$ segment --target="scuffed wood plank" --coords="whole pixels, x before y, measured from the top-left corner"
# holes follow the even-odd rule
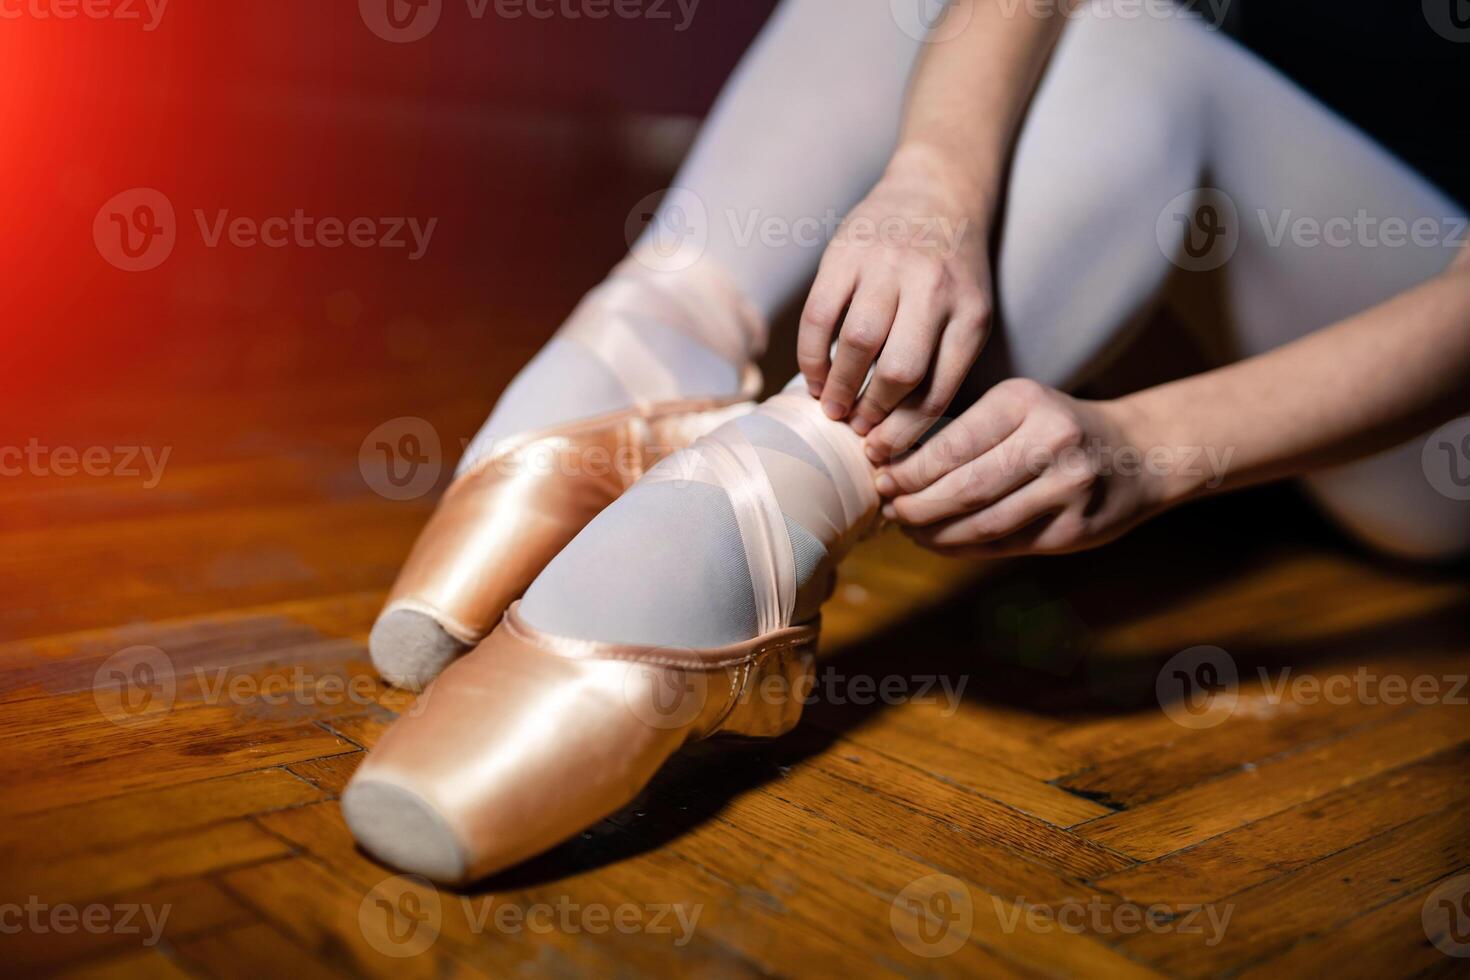
[[[1280,977],[1331,977],[1346,980],[1373,980],[1393,976],[1424,976],[1438,967],[1452,973],[1457,968],[1463,974],[1463,960],[1458,963],[1426,940],[1422,913],[1425,902],[1442,882],[1435,882],[1343,923],[1329,933],[1321,934],[1292,947],[1283,953],[1260,960],[1237,976],[1243,980],[1269,980]]]
[[[95,904],[105,909],[107,927],[96,930],[75,930],[62,936],[48,929],[27,928],[15,933],[0,933],[0,953],[7,968],[19,975],[58,969],[63,965],[130,952],[147,952],[161,940],[176,942],[207,932],[248,922],[251,913],[207,879],[192,879],[99,898]]]
[[[1470,748],[1459,746],[1422,762],[1391,771],[1231,831],[1168,857],[1096,879],[1094,883],[1138,903],[1206,903],[1267,881],[1422,816],[1470,799]]]
[[[317,787],[329,796],[340,796],[352,774],[362,762],[362,753],[357,752],[294,763],[286,767],[291,773]]]
[[[135,889],[174,879],[187,879],[228,868],[284,856],[291,849],[247,820],[237,820],[99,850],[78,852],[63,858],[41,858],[32,860],[22,855],[13,858],[7,871],[8,883],[23,893],[42,896],[51,903],[75,902]]]
[[[178,944],[178,953],[181,958],[212,976],[225,980],[253,980],[286,971],[293,977],[302,980],[326,980],[341,976],[330,964],[314,958],[309,951],[266,922],[253,922],[245,925],[200,936]]]
[[[1108,816],[1076,828],[1079,834],[1140,859],[1154,859],[1335,790],[1470,740],[1463,707],[1439,706],[1408,712],[1320,746],[1168,796],[1142,807]]]
[[[1121,938],[1120,947],[1168,972],[1189,976],[1207,976],[1237,969],[1298,941],[1333,932],[1352,919],[1357,909],[1369,908],[1418,889],[1470,863],[1470,841],[1461,812],[1456,808],[1427,816],[1328,857],[1308,867],[1224,899],[1218,904],[1233,911],[1216,945],[1204,946],[1210,935],[1174,931],[1155,933],[1144,931]]]
[[[0,824],[0,861],[18,860],[25,861],[51,860],[78,852],[110,848],[140,839],[171,836],[209,824],[262,812],[322,800],[324,793],[281,769],[266,769],[178,785],[10,818]]]
[[[1112,813],[1112,809],[1019,772],[984,756],[906,731],[890,730],[877,735],[858,729],[842,736],[841,743],[858,750],[879,753],[1061,827],[1066,827]]]

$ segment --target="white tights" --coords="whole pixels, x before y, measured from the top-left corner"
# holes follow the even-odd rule
[[[699,240],[686,242],[667,267],[653,265],[665,287],[676,290],[691,266],[710,265],[746,297],[758,319],[770,318],[811,277],[821,242],[771,244],[750,222],[837,221],[866,192],[882,169],[896,137],[905,83],[919,45],[897,29],[884,3],[810,0],[782,4],[749,50],[722,95],[668,198],[651,223],[643,244],[656,244],[697,222]],[[506,436],[624,408],[638,398],[585,347],[557,335],[512,381],[460,463],[463,471]],[[647,352],[661,361],[685,397],[732,395],[739,389],[739,371],[655,312],[637,317],[631,325]],[[763,335],[747,341],[752,356],[761,353]],[[823,98],[822,91],[841,91],[841,98]]]
[[[1097,5],[1069,23],[1018,135],[996,255],[998,328],[976,372],[991,381],[1012,373],[1067,388],[1093,377],[1114,356],[1127,357],[1133,328],[1161,306],[1219,337],[1222,360],[1261,353],[1399,293],[1441,271],[1453,258],[1448,237],[1463,238],[1463,210],[1391,156],[1230,40],[1185,16],[1159,18],[1134,5]],[[710,218],[707,251],[767,315],[810,282],[822,245],[741,237],[752,211],[790,223],[847,211],[875,182],[896,136],[904,79],[920,46],[892,20],[887,3],[839,0],[786,0],[737,71],[675,184],[700,199]],[[534,626],[556,633],[617,642],[706,646],[754,636],[755,613],[741,543],[722,492],[707,485],[637,486],[589,526],[531,586],[521,611]],[[1422,475],[1418,442],[1306,478],[1307,486],[1326,511],[1368,542],[1396,553],[1431,557],[1470,543],[1470,508],[1437,494]],[[1239,232],[1234,254],[1214,272],[1186,272],[1185,224],[1202,204]],[[830,556],[794,515],[804,503],[783,498],[800,584],[798,615],[809,615],[825,593]],[[753,443],[796,458],[802,454],[801,437],[760,413],[741,423]],[[1440,243],[1391,245],[1389,228],[1362,222],[1431,220]],[[1190,228],[1190,249],[1205,243],[1201,227]]]

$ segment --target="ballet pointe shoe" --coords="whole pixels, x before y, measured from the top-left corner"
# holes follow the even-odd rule
[[[546,635],[522,621],[513,605],[494,632],[476,650],[451,665],[423,694],[424,706],[395,721],[354,775],[341,801],[345,820],[362,848],[386,864],[448,885],[477,880],[543,852],[630,803],[664,762],[685,743],[719,734],[771,737],[787,732],[799,719],[802,694],[810,688],[818,630],[814,625],[787,628],[745,643],[717,649],[694,650],[603,644]]]
[[[751,411],[751,401],[667,403],[648,415],[630,410],[525,436],[463,473],[451,484],[413,548],[370,635],[369,648],[375,668],[390,684],[419,691],[453,660],[486,636],[512,601],[519,597],[551,559],[588,523],[661,458],[730,419]]]
[[[756,639],[719,648],[695,649],[607,643],[552,635],[527,623],[513,604],[489,638],[438,676],[408,713],[394,721],[354,775],[342,798],[344,818],[361,847],[386,864],[452,885],[492,874],[553,847],[631,802],[670,756],[687,743],[719,734],[774,737],[796,726],[812,680],[818,625],[791,625],[797,589],[792,543],[766,464],[738,426],[728,424],[654,469],[645,480],[706,482],[726,490],[749,568],[756,613]],[[812,467],[774,475],[803,504],[825,499],[827,512],[811,516],[835,565],[852,541],[877,527],[879,502],[859,440],[849,429],[825,418],[814,399],[782,394],[761,409],[799,433],[837,479],[836,486]]]
[[[586,346],[640,398],[628,409],[502,440],[491,454],[456,477],[412,549],[370,634],[370,657],[381,676],[393,685],[419,691],[451,662],[481,641],[542,569],[594,517],[658,461],[733,418],[751,411],[762,384],[760,372],[749,360],[759,354],[765,331],[758,315],[716,269],[702,267],[680,273],[677,293],[663,277],[630,258],[603,284],[586,297],[559,334]],[[741,391],[729,398],[692,399],[677,397],[677,385],[628,327],[629,319],[642,316],[680,325],[733,364],[742,365]]]

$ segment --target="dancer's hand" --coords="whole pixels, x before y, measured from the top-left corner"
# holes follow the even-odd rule
[[[1105,543],[1167,506],[1173,495],[1171,463],[1150,449],[1159,440],[1148,434],[1148,423],[1121,402],[1082,401],[1027,379],[1010,379],[992,388],[977,403],[911,455],[879,472],[878,489],[886,498],[885,515],[901,524],[915,541],[940,553],[994,556],[1077,551]],[[1193,457],[1190,466],[1204,465]]]
[[[801,319],[796,357],[810,390],[832,419],[850,418],[853,429],[866,437],[870,455],[881,462],[911,446],[946,410],[973,365],[986,336],[992,303],[986,226],[974,216],[989,212],[961,177],[950,174],[939,156],[911,149],[896,154],[884,178],[847,218],[825,253]],[[864,381],[876,361],[873,377],[859,400]]]

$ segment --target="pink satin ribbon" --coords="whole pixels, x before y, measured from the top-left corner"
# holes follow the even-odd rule
[[[794,553],[782,510],[758,452],[738,426],[726,424],[651,470],[643,479],[648,482],[698,481],[720,488],[728,495],[747,560],[756,605],[758,636],[790,626],[795,604],[796,580]],[[828,471],[842,510],[841,526],[849,531],[867,525],[866,518],[880,505],[869,462],[862,456],[860,440],[840,423],[827,419],[813,399],[787,393],[768,400],[759,411],[789,427],[813,449]],[[835,514],[828,521],[835,525]]]
[[[678,272],[655,272],[656,263],[643,263],[635,252],[623,260],[613,271],[609,283],[630,282],[642,287],[652,287],[669,303],[683,311],[683,316],[673,320],[731,363],[737,365],[758,359],[765,351],[768,327],[763,317],[747,299],[725,271],[706,259]]]
[[[632,325],[627,313],[593,304],[579,309],[557,335],[563,339],[574,341],[593,353],[616,377],[633,399],[635,406],[643,410],[656,403],[677,400],[681,394],[679,383],[673,374]]]
[[[790,428],[813,449],[831,474],[842,503],[844,522],[848,528],[857,526],[862,516],[879,506],[879,498],[874,482],[872,466],[862,454],[860,438],[843,424],[827,419],[816,400],[806,396],[787,392],[775,396],[763,403],[760,410]]]
[[[587,294],[557,336],[581,345],[605,364],[641,409],[681,397],[679,382],[635,326],[642,320],[685,332],[743,373],[763,348],[766,331],[763,321],[724,274],[705,264],[674,274],[653,272],[630,257],[618,266],[606,281]]]
[[[722,489],[729,498],[746,558],[755,601],[758,635],[764,635],[790,626],[795,604],[796,583],[794,554],[779,503],[754,447],[737,426],[727,424],[648,473],[643,482],[702,482]]]

